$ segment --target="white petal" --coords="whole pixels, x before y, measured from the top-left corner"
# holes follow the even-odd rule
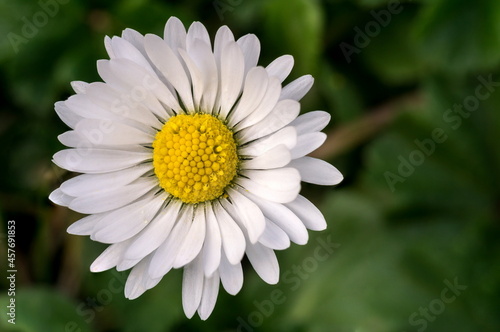
[[[282,100],[278,102],[272,112],[259,122],[237,133],[235,137],[245,143],[272,133],[286,126],[296,118],[300,111],[300,104],[296,101],[288,99],[286,100]]]
[[[314,81],[313,77],[310,75],[304,75],[293,81],[284,87],[281,94],[280,100],[290,99],[298,101],[304,97],[313,85]]]
[[[120,58],[127,59],[148,70],[153,74],[155,73],[149,62],[138,49],[134,46],[128,41],[122,38],[114,36],[111,40],[111,46],[113,49],[114,56],[111,58]]]
[[[221,57],[224,49],[231,43],[235,41],[234,37],[230,29],[226,26],[221,26],[218,30],[214,39],[213,56],[216,64],[217,70],[217,76],[218,80],[217,85],[218,86],[216,98],[215,98],[212,112],[214,115],[218,115],[220,107],[221,88]]]
[[[109,36],[105,36],[104,41],[105,48],[110,58],[114,57],[114,53],[112,48],[111,45],[111,38]]]
[[[111,60],[97,60],[97,69],[100,76],[106,83],[106,85],[118,92],[122,98],[115,101],[119,103],[123,100],[127,100],[127,103],[138,104],[142,104],[153,113],[161,117],[167,116],[169,110],[166,110],[152,93],[152,89],[158,85],[159,79],[154,77],[151,73],[141,67],[130,61],[125,59],[115,59]],[[112,61],[114,64],[112,67]]]
[[[64,182],[60,187],[63,192],[69,195],[76,197],[98,192],[109,189],[126,185],[130,183],[152,168],[150,165],[139,165],[115,172],[95,174],[83,174],[70,179]]]
[[[204,79],[203,75],[195,63],[188,54],[185,50],[179,49],[179,54],[182,59],[183,60],[188,72],[191,79],[192,84],[194,108],[198,111],[200,108],[201,100],[203,95],[204,85]]]
[[[128,270],[138,264],[141,260],[142,259],[127,260],[129,259],[123,259],[117,264],[116,269],[118,271],[123,271]]]
[[[165,85],[157,76],[131,61],[126,59],[111,59],[108,63],[113,76],[113,80],[103,78],[106,82],[112,86],[118,79],[118,83],[127,94],[136,102],[141,102],[154,113],[158,116],[163,118],[172,115],[171,110],[178,112],[181,108],[176,99]],[[145,47],[149,57],[152,58],[148,48],[148,40],[150,35],[145,35]],[[103,65],[98,61],[98,68]],[[163,44],[164,42],[161,38],[157,37]],[[168,107],[166,109],[159,101]],[[156,65],[155,61],[152,62]]]
[[[259,170],[245,170],[241,173],[246,177],[255,182],[270,188],[275,189],[282,191],[293,190],[300,184],[300,175],[295,169],[291,168],[279,168],[281,169]]]
[[[133,45],[136,49],[140,51],[143,56],[147,59],[146,53],[144,49],[144,36],[135,30],[128,28],[126,28],[126,29],[122,31],[122,38],[126,40]]]
[[[95,82],[88,85],[85,94],[72,95],[65,103],[68,108],[81,120],[82,118],[99,120],[100,128],[96,128],[100,134],[107,132],[109,125],[109,121],[124,123],[135,127],[147,132],[152,132],[150,126],[158,129],[163,126],[154,115],[142,104],[142,94],[145,90],[145,87],[138,88],[136,92],[120,93],[107,84],[100,82]],[[72,123],[72,128],[74,128],[79,121]],[[129,61],[123,59],[119,61]],[[114,80],[119,80],[113,76]],[[125,87],[130,90],[129,86]]]
[[[164,39],[173,51],[176,53],[178,49],[186,49],[186,30],[184,26],[180,20],[176,17],[171,16],[168,20],[165,26],[164,33]]]
[[[58,205],[67,207],[75,198],[63,192],[61,188],[58,188],[51,192],[52,193],[48,196],[49,200]]]
[[[242,268],[241,263],[234,264],[230,264],[227,258],[225,252],[222,256],[219,270],[221,281],[225,290],[230,294],[233,295],[237,294],[242,288],[243,282],[244,277]]]
[[[206,209],[206,220],[207,224],[206,230],[206,234],[203,251],[203,257],[204,271],[206,277],[211,276],[214,272],[219,266],[221,258],[222,244],[221,234],[216,218],[215,214],[211,206],[207,204]]]
[[[266,218],[266,226],[265,230],[259,240],[260,243],[269,248],[277,250],[282,250],[288,248],[290,245],[290,239],[285,231],[284,231],[273,222]]]
[[[293,213],[299,217],[307,228],[312,230],[319,231],[326,229],[327,226],[326,221],[322,213],[317,207],[304,197],[299,194],[296,199],[289,203],[285,204]]]
[[[184,239],[180,247],[177,255],[173,264],[173,268],[178,268],[183,266],[191,262],[200,252],[203,246],[204,241],[205,237],[206,227],[206,220],[205,213],[203,205],[200,205],[195,208],[194,213],[193,220],[189,222],[191,223],[189,230]]]
[[[244,71],[245,67],[243,54],[240,48],[236,42],[230,42],[223,50],[221,55],[220,82],[221,82],[220,89],[220,109],[219,114],[221,118],[226,118],[234,105],[241,91],[244,77]]]
[[[240,291],[243,284],[243,270],[241,267],[241,263],[232,264],[228,261],[225,253],[223,253],[221,259],[219,270],[220,277],[222,285],[227,292],[232,295],[236,295]]]
[[[219,82],[219,75],[215,59],[210,47],[208,44],[200,40],[195,40],[193,44],[187,50],[190,57],[196,65],[200,72],[201,78],[203,82],[203,94],[201,102],[201,109],[205,112],[210,114],[213,113],[218,92]]]
[[[293,56],[289,55],[284,55],[277,58],[266,67],[267,73],[268,71],[269,76],[273,76],[277,78],[282,82],[286,79],[290,73],[292,69],[294,64],[294,60]]]
[[[149,57],[154,64],[171,84],[173,85],[185,106],[186,110],[193,112],[194,110],[194,106],[191,91],[190,81],[182,64],[179,59],[165,41],[156,35],[148,34],[145,37],[145,48]],[[176,104],[175,112],[180,112]]]
[[[244,74],[246,75],[251,69],[257,65],[260,53],[260,42],[258,38],[253,34],[247,34],[237,40],[237,43],[240,47],[243,53],[245,60],[245,70]]]
[[[164,195],[153,196],[152,194],[148,194],[143,199],[106,214],[94,228],[91,239],[105,243],[114,243],[123,241],[132,237],[146,227],[156,214],[163,203],[165,198]]]
[[[198,309],[198,313],[201,319],[205,320],[209,317],[213,310],[215,306],[218,294],[220,279],[217,271],[210,277],[205,277],[204,281],[202,299],[201,297],[201,302]]]
[[[306,244],[308,240],[308,233],[306,228],[302,222],[293,212],[283,205],[278,203],[268,201],[247,193],[245,194],[257,204],[267,218],[283,230],[289,237],[291,241],[301,245]]]
[[[297,135],[296,131],[294,127],[285,127],[269,136],[259,139],[247,144],[240,148],[240,155],[245,156],[258,156],[274,148],[279,145],[283,144],[290,150],[294,148],[297,142]]]
[[[305,182],[321,185],[335,185],[339,183],[343,180],[343,176],[335,167],[328,163],[322,160],[316,158],[308,157],[303,157],[298,159],[292,160],[289,165],[290,167],[294,167],[300,172],[301,180]]]
[[[250,160],[246,160],[242,162],[242,169],[267,169],[283,167],[287,165],[291,160],[291,154],[289,149],[284,145],[279,145]]]
[[[109,115],[106,110],[93,103],[86,94],[76,94],[78,95],[73,95],[68,98],[65,103],[68,108],[74,113],[80,117],[89,118],[100,119],[105,117]],[[92,84],[88,87],[90,88]]]
[[[73,129],[76,125],[82,119],[84,118],[79,115],[78,115],[73,111],[69,109],[65,102],[60,101],[55,103],[55,110],[60,119],[69,127]]]
[[[241,230],[225,209],[218,203],[214,203],[214,210],[218,223],[220,229],[223,248],[227,255],[228,260],[232,264],[236,264],[241,261],[245,251],[245,239],[243,234]]]
[[[91,148],[92,144],[88,142],[88,140],[80,134],[73,130],[71,130],[57,136],[58,140],[64,145],[67,147],[76,147],[83,148],[81,147]]]
[[[156,286],[162,279],[163,278],[159,278],[153,279],[149,277],[149,273],[148,275],[146,271],[146,275],[143,280],[143,284],[146,289],[150,289]]]
[[[144,293],[147,289],[144,285],[144,278],[147,277],[147,267],[150,259],[145,259],[141,261],[133,268],[128,277],[125,286],[125,297],[129,299],[134,299],[138,297]]]
[[[78,94],[84,94],[89,84],[89,83],[82,81],[73,81],[70,83],[74,91]]]
[[[134,182],[134,183],[123,186],[106,189],[75,198],[68,207],[73,210],[80,213],[87,214],[100,213],[116,209],[124,206],[134,201],[142,196],[152,189],[158,184],[156,179],[141,178]]]
[[[153,221],[138,234],[127,250],[124,255],[128,259],[139,259],[144,257],[159,247],[163,243],[170,233],[178,217],[182,202],[178,200],[171,199],[165,207],[163,207]]]
[[[99,173],[116,171],[131,167],[152,158],[152,152],[133,152],[116,150],[100,149],[80,149],[68,149],[57,152],[53,157],[53,162],[60,167],[71,171],[83,173]]]
[[[271,284],[276,284],[279,280],[279,265],[275,254],[273,250],[259,243],[254,244],[248,244],[246,252],[248,258],[253,267],[257,273],[266,283]]]
[[[191,225],[193,214],[193,209],[192,205],[185,205],[181,215],[179,217],[174,227],[167,238],[156,250],[152,258],[149,270],[150,277],[155,278],[163,277],[172,267],[178,253],[179,249],[187,234]]]
[[[184,269],[182,287],[182,302],[185,313],[188,318],[191,318],[199,307],[201,299],[203,292],[203,288],[204,278],[202,265],[198,258],[192,262],[185,267]]]
[[[124,93],[120,93],[105,83],[99,82],[95,82],[90,84],[89,88],[87,90],[87,96],[94,104],[107,111],[98,118],[101,119],[109,119],[126,123],[136,124],[142,124],[145,128],[152,127],[158,129],[162,129],[162,124],[154,114],[142,104],[140,98],[137,96]]]
[[[250,114],[252,114],[261,102],[267,90],[268,78],[266,71],[261,67],[253,67],[246,76],[242,96],[234,110],[229,117],[231,127],[235,125]]]
[[[151,61],[148,56],[144,46],[144,36],[138,32],[132,29],[128,29],[123,30],[122,34],[122,38],[126,40],[132,44],[142,55],[150,65],[152,69],[152,73],[156,75],[157,78],[161,80],[172,94],[174,94],[174,89],[169,82],[164,80],[160,72],[156,69]],[[146,83],[144,87],[147,87],[147,81]],[[131,99],[129,95],[127,99]]]
[[[330,114],[326,112],[322,111],[312,111],[299,116],[295,120],[290,123],[290,125],[295,127],[298,135],[320,131],[327,126],[331,118]]]
[[[296,159],[304,156],[310,153],[315,150],[322,145],[325,141],[327,137],[325,133],[319,132],[313,132],[298,136],[297,140],[297,144],[291,151],[292,159]]]
[[[300,190],[300,184],[292,190],[282,190],[271,188],[251,180],[244,178],[240,178],[235,182],[246,190],[260,197],[274,202],[283,203],[289,202],[294,200]]]
[[[91,235],[95,226],[106,214],[106,213],[102,214],[95,214],[87,216],[75,222],[68,227],[67,231],[69,234],[80,235]]]
[[[130,126],[108,120],[85,119],[76,124],[75,131],[91,144],[95,146],[102,145],[122,145],[145,144],[149,145],[154,141],[154,136],[146,133],[140,130]]]
[[[223,26],[218,29],[214,41],[214,54],[218,68],[220,68],[221,64],[221,55],[225,47],[229,44],[235,41],[234,37],[230,29],[226,26]]]
[[[151,146],[151,144],[154,140],[154,137],[136,128],[114,122],[108,128],[114,131],[106,133],[92,125],[89,126],[96,129],[80,131],[74,130],[66,132],[58,136],[58,140],[67,147],[79,148],[88,150],[93,148],[104,149],[130,150],[140,146]],[[93,121],[100,122],[101,120],[85,119],[79,122]],[[129,135],[125,134],[129,131]],[[109,120],[102,120],[104,122]]]
[[[193,42],[194,43],[197,39],[201,40],[205,43],[211,47],[211,43],[209,35],[207,30],[204,25],[199,22],[193,22],[190,26],[187,33],[186,39],[186,43],[188,50],[191,46]]]
[[[131,241],[127,240],[122,242],[116,243],[109,246],[98,256],[90,266],[90,270],[93,272],[101,272],[110,269],[114,267],[118,264],[121,259],[124,252],[127,248],[130,242]]]
[[[275,107],[279,99],[281,91],[281,85],[278,79],[274,77],[268,77],[268,84],[266,89],[265,94],[260,103],[255,109],[252,113],[248,114],[246,118],[236,125],[235,128],[238,131],[253,125],[257,123],[266,117]]]
[[[228,193],[230,199],[234,207],[235,214],[233,217],[234,219],[238,219],[247,231],[251,243],[255,243],[259,238],[263,232],[265,228],[265,221],[264,216],[262,212],[256,204],[243,195],[237,190],[229,188]]]

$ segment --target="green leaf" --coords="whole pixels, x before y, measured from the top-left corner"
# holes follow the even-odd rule
[[[0,298],[0,306],[3,308],[10,304],[10,298],[15,298],[15,325],[5,321],[12,318],[7,315],[3,314],[0,320],[0,326],[4,332],[29,332],[52,331],[71,331],[88,332],[92,331],[90,326],[78,313],[76,304],[63,295],[53,290],[46,288],[18,288],[14,297],[8,297],[5,293]]]
[[[380,33],[372,38],[369,45],[361,51],[360,55],[372,70],[384,81],[393,85],[413,83],[420,77],[426,73],[424,63],[418,54],[418,49],[415,44],[414,38],[411,34],[415,13],[415,8],[405,4],[399,14],[391,15],[388,11],[384,9],[384,16],[379,11],[375,10],[376,15],[372,17],[371,22],[378,22],[375,17],[385,17],[383,21],[385,26],[379,25],[380,29]]]
[[[350,82],[348,76],[338,72],[327,63],[322,64],[323,69],[318,78],[316,85],[328,103],[328,110],[338,121],[335,123],[342,122],[346,122],[354,120],[363,113],[362,99],[354,84]]]
[[[432,68],[441,70],[444,68],[453,72],[467,72],[475,70],[482,70],[492,68],[500,62],[500,1],[487,1],[473,2],[465,0],[442,0],[430,2],[424,7],[415,27],[415,32],[419,40],[419,54]]]
[[[317,0],[273,0],[268,2],[265,8],[265,22],[268,34],[271,40],[271,43],[280,45],[280,48],[293,55],[295,59],[296,69],[298,73],[314,73],[320,68],[317,68],[317,62],[321,49],[321,45],[322,33],[324,22],[321,8]]]

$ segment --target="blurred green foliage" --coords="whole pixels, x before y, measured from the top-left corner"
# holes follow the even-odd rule
[[[0,74],[2,102],[0,106],[0,189],[0,250],[1,258],[0,331],[9,331],[267,331],[500,331],[500,227],[500,150],[500,92],[500,1],[494,0],[475,2],[463,0],[404,1],[364,0],[275,0],[155,1],[151,0],[99,1],[68,0],[14,1],[0,0]],[[159,285],[133,302],[123,298],[123,282],[127,274],[114,271],[92,274],[87,269],[105,246],[64,232],[67,226],[81,216],[50,203],[46,196],[70,175],[51,164],[51,155],[62,148],[56,137],[67,129],[53,111],[53,103],[71,95],[70,80],[98,81],[95,60],[106,57],[103,42],[104,35],[119,35],[126,26],[144,33],[162,34],[165,21],[174,14],[187,25],[196,19],[204,23],[213,37],[219,25],[227,24],[237,36],[255,32],[262,44],[260,64],[265,65],[281,54],[293,54],[296,62],[291,78],[310,73],[317,79],[314,87],[302,104],[302,110],[324,109],[331,113],[330,137],[321,153],[345,174],[345,181],[335,189],[304,185],[303,191],[322,209],[330,225],[326,231],[311,234],[310,244],[278,253],[283,276],[279,285],[267,286],[246,263],[244,288],[235,298],[221,290],[214,314],[205,322],[185,318],[181,305],[181,271],[170,272]],[[7,323],[6,234],[7,220],[16,220],[17,325]],[[466,286],[465,290],[443,294],[450,282]],[[339,245],[329,252],[322,246],[328,240]],[[441,134],[441,143],[432,138],[436,128]],[[493,81],[485,88],[484,80]]]

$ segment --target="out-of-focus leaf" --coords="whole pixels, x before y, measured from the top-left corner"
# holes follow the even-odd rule
[[[266,32],[270,38],[272,43],[279,44],[281,49],[294,56],[296,65],[295,66],[298,73],[314,73],[318,70],[317,65],[318,57],[321,51],[321,45],[322,33],[324,22],[321,8],[317,0],[271,0],[264,9]]]
[[[366,48],[362,49],[360,56],[366,61],[370,68],[383,80],[393,85],[398,84],[406,84],[414,82],[417,78],[425,74],[425,69],[421,57],[419,57],[415,43],[411,31],[415,14],[415,8],[406,5],[400,7],[401,11],[397,14],[393,15],[386,9],[382,9],[383,15],[378,10],[376,17],[380,17],[384,25],[380,25],[373,15],[371,22],[377,22],[380,30],[379,34],[370,39],[370,43]]]
[[[377,7],[381,8],[391,6],[397,6],[400,4],[405,5],[409,3],[429,2],[430,1],[432,2],[432,0],[381,0],[355,0],[356,4],[357,3],[361,6],[370,8]]]
[[[7,322],[10,317],[6,315],[4,310],[10,303],[10,297],[4,294],[0,295],[0,301],[3,313],[0,319],[0,326],[4,332],[30,332],[53,331],[78,331],[83,332],[92,331],[91,328],[78,313],[76,304],[63,295],[53,290],[45,288],[18,288],[14,297],[15,301],[15,325]]]
[[[30,113],[47,114],[52,108],[53,102],[57,97],[58,91],[52,71],[58,62],[60,54],[64,54],[67,47],[73,45],[68,42],[68,38],[82,23],[84,14],[83,9],[79,4],[72,5],[43,1],[39,2],[26,3],[21,7],[12,8],[11,15],[7,15],[11,28],[7,35],[11,48],[10,64],[5,69],[6,74],[11,83],[7,88],[16,104],[27,109]]]
[[[362,104],[362,99],[355,87],[348,79],[346,76],[336,71],[327,64],[325,63],[322,67],[323,69],[318,78],[317,87],[322,90],[321,92],[325,97],[328,103],[331,114],[340,122],[345,122],[354,120],[362,114],[363,105]]]
[[[163,34],[163,29],[166,22],[170,16],[180,16],[182,19],[182,12],[175,6],[170,5],[166,2],[135,0],[127,0],[129,1],[117,2],[112,11],[120,22],[127,22],[127,25],[119,28],[119,30],[127,28],[132,28],[137,30],[144,34],[148,33]],[[117,34],[121,33],[117,30]],[[190,21],[185,20],[186,23]],[[146,17],[149,19],[144,19]]]
[[[435,69],[445,68],[454,72],[466,72],[491,68],[499,63],[500,59],[500,2],[494,1],[471,2],[466,0],[440,0],[426,3],[415,27],[415,31],[419,39],[419,54],[423,60]]]
[[[453,127],[445,113],[455,105],[471,99],[486,79],[495,82],[496,76],[481,75],[481,79],[473,78],[452,83],[440,77],[429,77],[425,86],[427,104],[401,116],[388,132],[367,147],[365,163],[367,168],[357,188],[329,193],[321,207],[332,227],[314,238],[330,237],[342,245],[325,261],[319,261],[314,252],[314,240],[292,260],[300,268],[287,269],[300,281],[300,287],[292,290],[283,279],[281,286],[287,301],[277,309],[285,315],[280,320],[287,323],[282,330],[335,331],[411,331],[425,328],[426,331],[467,331],[477,329],[493,332],[500,325],[500,321],[492,316],[487,308],[498,305],[499,284],[492,281],[500,272],[495,263],[500,257],[500,246],[497,241],[488,240],[500,235],[496,221],[497,216],[498,180],[491,177],[491,172],[499,167],[493,142],[500,140],[499,133],[492,130],[500,117],[491,107],[498,104],[500,92],[492,91],[469,116],[465,113],[459,126]],[[438,128],[447,135],[446,141],[430,143],[432,132]],[[392,192],[385,172],[392,172],[405,180],[397,183]],[[408,174],[398,174],[398,167],[406,161]],[[448,293],[456,295],[450,300],[442,297],[445,288]],[[424,159],[421,164],[411,164],[421,154]],[[460,288],[452,290],[450,285],[458,284]],[[478,317],[484,317],[484,323],[478,323]],[[485,86],[480,92],[489,92]]]

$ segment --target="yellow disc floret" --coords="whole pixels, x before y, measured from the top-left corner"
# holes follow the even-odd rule
[[[226,188],[236,175],[238,164],[238,158],[236,145],[233,134],[223,122],[210,114],[196,114],[186,115],[182,114],[170,118],[156,135],[153,145],[153,164],[155,173],[159,180],[161,188],[186,203],[194,204],[215,199],[223,195]]]

